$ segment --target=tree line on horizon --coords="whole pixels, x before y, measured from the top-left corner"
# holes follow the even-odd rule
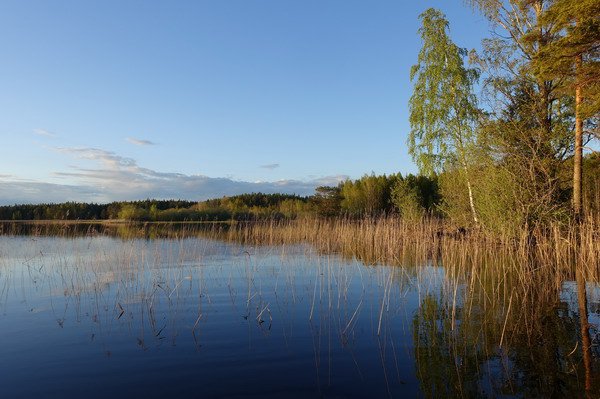
[[[396,212],[403,208],[408,213],[408,208],[401,204],[406,201],[403,196],[416,201],[419,211],[424,214],[432,210],[438,200],[437,177],[432,177],[408,175],[404,178],[400,173],[389,175],[366,175],[356,180],[347,180],[334,187],[318,187],[313,196],[301,196],[290,194],[276,194],[251,193],[212,199],[198,202],[182,200],[160,200],[120,201],[104,204],[69,202],[54,204],[20,204],[0,206],[0,220],[119,220],[142,221],[217,221],[240,220],[291,219],[310,216],[329,217],[354,217],[379,216]]]
[[[426,217],[452,218],[451,207],[456,198],[447,196],[462,195],[462,186],[456,184],[457,176],[453,170],[432,175],[395,174],[385,175],[365,175],[358,179],[344,181],[335,186],[318,186],[312,196],[301,196],[289,194],[274,194],[252,193],[200,201],[178,200],[159,200],[121,201],[104,204],[69,202],[54,204],[21,204],[0,206],[0,220],[99,220],[156,221],[240,221],[313,217],[333,218],[337,217],[352,218],[378,217],[395,215],[411,222],[417,222]],[[584,156],[584,200],[585,208],[590,212],[600,212],[600,153]],[[570,189],[568,178],[571,166],[567,161],[562,168],[562,189],[566,202]]]

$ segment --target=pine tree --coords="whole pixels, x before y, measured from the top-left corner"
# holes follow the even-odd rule
[[[565,89],[573,94],[575,100],[575,137],[573,179],[573,211],[578,220],[582,215],[582,191],[584,122],[593,117],[597,117],[600,109],[600,0],[556,0],[548,8],[540,20],[540,25],[546,26],[557,39],[541,51],[535,62],[537,73],[544,78],[563,79]]]

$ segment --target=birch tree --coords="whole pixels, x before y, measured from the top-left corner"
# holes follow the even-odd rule
[[[410,78],[414,85],[413,93],[409,101],[410,121],[411,129],[408,140],[409,152],[422,172],[428,174],[441,170],[449,162],[456,161],[462,170],[468,191],[469,202],[473,221],[479,224],[475,203],[469,165],[469,154],[475,140],[475,129],[478,113],[476,97],[473,92],[473,84],[478,80],[478,70],[465,67],[464,59],[467,55],[467,49],[459,48],[449,37],[449,24],[444,14],[438,10],[431,8],[420,15],[422,25],[419,31],[423,44],[418,56],[418,63],[411,68]]]

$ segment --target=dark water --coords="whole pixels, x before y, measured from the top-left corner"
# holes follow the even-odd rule
[[[592,384],[587,394],[597,395],[600,288],[591,282],[584,286],[589,327],[582,330],[577,283],[565,280],[554,298],[541,298],[546,307],[531,309],[507,296],[497,307],[484,290],[466,289],[466,281],[451,276],[445,268],[428,265],[405,267],[380,265],[370,266],[335,255],[318,254],[307,245],[268,247],[245,246],[196,237],[183,238],[129,239],[99,235],[88,237],[16,236],[0,236],[0,381],[1,397],[368,397],[584,397],[586,384]],[[592,345],[586,362],[582,348],[582,332],[588,332]]]

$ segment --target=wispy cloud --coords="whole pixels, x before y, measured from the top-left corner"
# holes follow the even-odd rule
[[[36,128],[37,129],[33,129],[33,133],[39,136],[43,136],[48,137],[55,138],[58,136],[54,133],[44,129]]]
[[[272,163],[274,164],[270,164],[260,165],[260,169],[261,168],[272,170],[280,167],[280,164],[278,163]]]
[[[121,167],[135,166],[137,162],[133,159],[120,156],[111,151],[107,151],[99,148],[79,147],[57,147],[56,150],[60,152],[70,154],[80,159],[86,159],[100,162],[101,164],[110,169],[117,169]]]
[[[134,159],[123,157],[113,152],[97,148],[83,148],[63,147],[56,150],[76,158],[91,161],[96,164],[94,168],[74,166],[69,170],[53,173],[56,178],[68,180],[70,184],[59,184],[43,182],[21,181],[16,180],[0,181],[0,203],[29,203],[70,201],[107,202],[117,200],[133,200],[149,198],[165,199],[174,198],[201,200],[223,196],[254,192],[311,195],[318,185],[335,185],[341,181],[345,180],[347,176],[330,176],[314,178],[307,180],[282,180],[270,182],[251,182],[235,180],[231,178],[216,178],[197,174],[193,175],[162,172],[139,166]]]
[[[133,138],[131,137],[129,137],[125,140],[132,144],[139,146],[143,146],[156,145],[156,143],[149,140]]]

